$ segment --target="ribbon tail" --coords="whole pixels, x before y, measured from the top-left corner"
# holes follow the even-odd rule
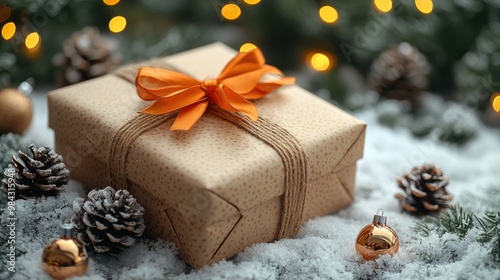
[[[179,113],[176,118],[170,129],[171,130],[190,130],[195,123],[199,120],[206,110],[208,106],[209,102],[207,101],[203,101],[185,107],[179,111]]]

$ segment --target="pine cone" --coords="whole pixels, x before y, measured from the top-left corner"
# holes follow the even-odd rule
[[[120,64],[122,60],[122,56],[117,53],[117,45],[111,40],[101,36],[98,29],[88,27],[79,32],[76,32],[68,39],[64,41],[62,48],[62,52],[55,56],[53,63],[60,68],[58,80],[61,85],[70,85],[106,74],[112,71],[114,67]]]
[[[406,173],[398,179],[398,185],[406,193],[399,193],[395,195],[400,201],[403,209],[408,212],[418,214],[427,214],[433,212],[438,212],[447,207],[447,203],[454,197],[446,191],[446,187],[449,183],[449,179],[444,175],[441,169],[432,164],[425,164],[418,167],[414,167],[410,173]]]
[[[429,64],[425,56],[418,51],[418,49],[407,43],[401,43],[398,45],[392,45],[380,55],[372,64],[368,79],[370,86],[382,96],[393,99],[404,100],[409,101],[414,108],[419,107],[419,93],[423,91],[427,88],[428,82]]]
[[[106,253],[112,255],[116,255],[124,249],[132,246],[135,242],[136,237],[142,236],[145,229],[143,215],[145,210],[127,190],[120,190],[116,191],[109,186],[101,190],[92,190],[87,196],[88,199],[78,198],[73,202],[73,208],[74,212],[71,221],[75,227],[77,238],[81,241],[88,247],[99,253]]]
[[[37,149],[31,144],[29,148],[31,157],[21,151],[18,152],[18,158],[15,156],[12,157],[12,163],[4,171],[4,177],[2,180],[2,190],[8,193],[9,184],[8,179],[13,178],[14,182],[16,198],[25,198],[40,196],[47,196],[56,195],[65,189],[68,182],[70,173],[63,162],[63,158],[48,147],[41,147]],[[12,168],[16,171],[13,173],[8,170]]]

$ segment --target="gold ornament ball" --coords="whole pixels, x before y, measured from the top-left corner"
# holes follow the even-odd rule
[[[32,119],[33,109],[31,101],[28,96],[13,88],[8,88],[6,89],[0,90],[0,134],[8,133],[10,132],[20,134],[26,130],[30,124]]]
[[[71,277],[83,275],[88,267],[88,257],[85,249],[82,243],[73,236],[72,231],[72,224],[66,224],[62,226],[66,232],[60,238],[49,243],[45,248],[42,255],[42,261],[44,270],[54,279],[61,280]]]
[[[365,226],[359,233],[356,239],[355,247],[357,252],[366,260],[372,260],[377,259],[380,255],[385,254],[393,255],[399,251],[399,239],[395,231],[390,227],[386,225],[386,217],[382,215],[378,215],[378,210],[377,213],[374,217],[372,224]]]

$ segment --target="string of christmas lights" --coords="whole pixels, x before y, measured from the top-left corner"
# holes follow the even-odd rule
[[[43,40],[43,33],[27,24],[23,18],[29,17],[26,13],[18,17],[14,16],[15,10],[6,4],[0,5],[1,36],[4,41],[8,41],[22,51],[19,53],[29,59],[37,59],[41,51]],[[328,73],[335,69],[338,64],[337,54],[331,47],[327,45],[318,48],[308,49],[306,45],[302,63],[312,71]],[[252,11],[244,7],[245,5],[249,8],[262,4],[262,0],[244,0],[240,1],[216,1],[217,8],[222,21],[235,22],[242,18],[246,13],[251,14]],[[316,6],[316,16],[318,20],[326,26],[334,26],[339,24],[343,20],[342,16],[348,17],[351,15],[345,15],[346,10],[338,9],[332,2],[321,2],[324,4]],[[127,18],[123,15],[115,15],[110,16],[108,23],[109,31],[113,34],[122,33],[127,27]],[[389,14],[393,11],[397,12],[395,9],[397,3],[392,0],[372,0],[371,5],[374,12],[381,14]],[[433,13],[434,7],[433,0],[413,0],[414,9],[424,16]],[[490,108],[493,108],[496,112],[500,112],[500,98],[495,90],[491,95]],[[241,45],[240,51],[248,51],[258,46],[255,42],[247,41]],[[102,6],[114,7],[120,4],[120,0],[102,0]]]
[[[334,54],[324,50],[319,52],[309,53],[306,57],[306,64],[313,70],[323,72],[329,71],[334,68],[335,63]],[[332,5],[323,5],[318,10],[318,16],[325,24],[336,24],[339,19],[339,13]],[[242,14],[242,9],[235,3],[227,3],[221,7],[220,13],[223,18],[229,21],[236,21]],[[24,44],[29,54],[35,54],[40,47],[43,40],[38,32],[30,32],[24,39]],[[118,15],[109,20],[109,30],[114,33],[120,33],[126,28],[127,22],[126,17]],[[2,37],[5,41],[11,40],[16,36],[17,27],[15,23],[11,21],[4,24],[1,31]],[[373,8],[380,13],[386,13],[390,12],[393,6],[392,0],[372,0]],[[432,12],[433,8],[433,4],[432,0],[415,0],[415,7],[423,14],[428,14]],[[11,15],[11,8],[7,6],[0,7],[0,22],[6,21]],[[103,4],[110,6],[114,6],[120,3],[120,0],[102,0]],[[256,46],[251,43],[246,43],[241,46],[242,51],[248,51]],[[243,3],[253,6],[259,4],[262,0],[244,0]]]

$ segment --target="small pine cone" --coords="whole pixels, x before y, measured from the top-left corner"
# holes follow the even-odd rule
[[[382,96],[392,99],[404,100],[409,101],[414,108],[419,107],[419,93],[425,90],[428,85],[428,75],[430,68],[429,64],[425,56],[414,47],[407,43],[401,43],[398,45],[391,45],[388,49],[381,53],[373,63],[371,67],[368,79],[370,86]]]
[[[50,196],[58,194],[65,189],[68,182],[70,173],[63,162],[63,158],[47,146],[36,149],[33,144],[29,146],[30,156],[21,151],[18,152],[18,158],[13,155],[11,163],[4,171],[4,177],[2,180],[2,190],[5,192],[12,191],[12,184],[15,188],[15,194],[16,198],[25,198],[43,196]],[[8,183],[11,177],[13,182]],[[14,168],[14,172],[10,171]]]
[[[448,207],[447,203],[454,197],[446,191],[446,187],[449,183],[449,179],[444,175],[441,169],[432,164],[425,164],[418,167],[414,167],[410,173],[406,173],[398,179],[398,184],[400,188],[404,190],[404,193],[399,193],[395,196],[400,200],[403,210],[411,213],[420,214],[427,214],[440,211]]]
[[[99,253],[106,253],[112,255],[116,255],[126,248],[131,247],[135,242],[137,237],[141,237],[145,229],[143,215],[145,210],[127,190],[120,190],[116,191],[110,186],[103,189],[90,191],[85,201],[83,198],[77,198],[73,203],[74,214],[70,220],[75,227],[77,238],[85,244],[90,249],[92,249]]]
[[[61,85],[69,85],[107,74],[122,62],[122,56],[117,51],[118,47],[116,43],[110,39],[102,36],[96,28],[88,27],[79,32],[76,32],[68,39],[63,42],[62,51],[54,57],[53,63],[60,68],[58,80]]]

